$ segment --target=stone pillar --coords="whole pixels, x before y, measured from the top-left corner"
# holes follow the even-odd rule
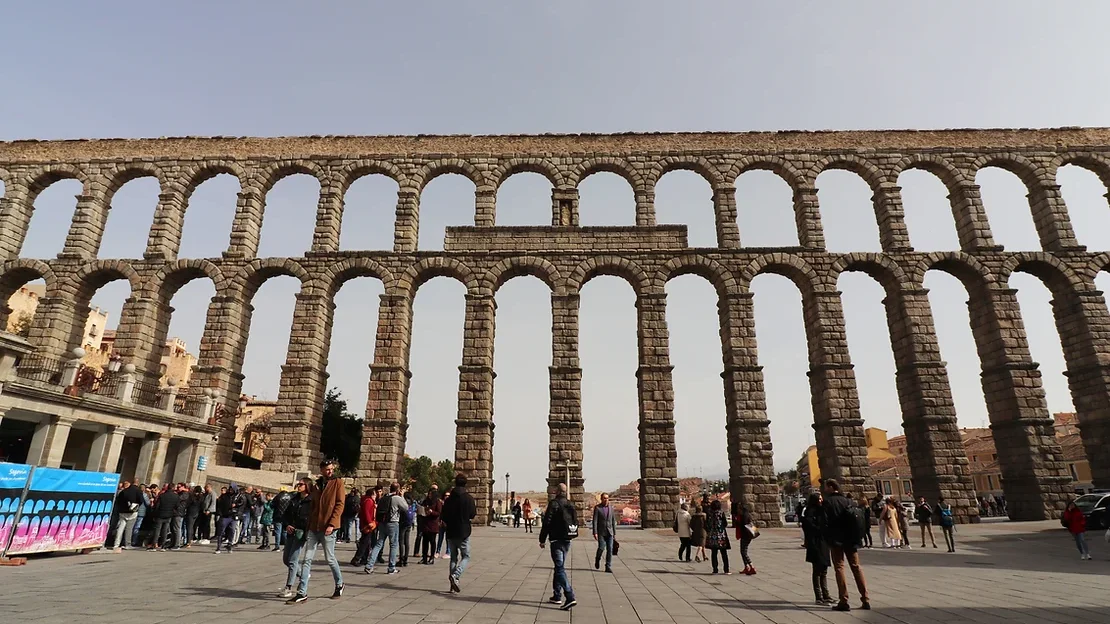
[[[637,374],[640,419],[639,430],[641,468],[640,489],[641,523],[644,528],[656,528],[665,526],[678,506],[679,490],[677,472],[677,453],[675,445],[673,410],[674,397],[669,356],[668,330],[666,319],[666,293],[638,293],[637,302],[639,368]]]
[[[198,441],[194,439],[184,438],[178,438],[178,448],[176,460],[174,466],[173,481],[179,483],[194,483],[196,474],[196,465],[198,453]]]
[[[158,383],[161,376],[160,368],[173,309],[167,302],[161,302],[154,298],[143,296],[148,293],[134,293],[125,301],[121,312],[113,352],[118,354],[123,361],[134,364],[141,379],[151,383]]]
[[[74,294],[55,289],[57,292],[41,298],[32,319],[27,340],[36,347],[36,353],[46,357],[58,359],[64,358],[68,352],[82,341],[85,326],[90,310],[87,302],[75,301]]]
[[[1066,375],[1078,418],[1078,424],[1092,475],[1093,485],[1097,488],[1110,488],[1110,396],[1110,329],[1110,315],[1102,292],[1087,284],[1088,290],[1055,295],[1052,304],[1067,364]]]
[[[905,220],[900,187],[895,184],[883,183],[876,188],[872,198],[879,230],[881,248],[885,252],[908,252],[913,250]]]
[[[239,258],[253,258],[257,256],[259,245],[264,207],[264,197],[259,189],[251,187],[243,187],[237,196],[236,211],[232,226],[229,245],[223,256],[230,259]]]
[[[825,250],[825,243],[816,188],[811,185],[806,185],[794,189],[794,205],[795,217],[798,235],[799,245],[810,250],[821,251]]]
[[[809,377],[815,421],[814,425],[819,466],[823,477],[836,479],[846,495],[856,499],[874,490],[867,458],[866,441],[853,367],[848,349],[844,319],[839,291],[814,291],[803,297],[804,312],[810,355]]]
[[[170,440],[169,436],[158,434],[148,434],[142,443],[135,477],[142,483],[161,485],[162,481],[166,455]]]
[[[408,253],[416,251],[418,247],[420,189],[402,186],[398,190],[398,202],[395,217],[395,232],[394,253]]]
[[[1058,517],[1071,496],[1070,479],[1047,407],[1038,364],[1032,361],[1015,290],[993,287],[970,293],[969,305],[971,321],[982,365],[982,383],[1000,467],[1009,516],[1013,520],[1040,520]]]
[[[552,364],[549,368],[549,461],[548,488],[549,492],[560,483],[566,481],[566,469],[561,467],[570,464],[569,496],[583,515],[587,510],[582,469],[583,453],[583,426],[581,406],[582,371],[578,355],[578,346],[580,297],[578,293],[564,295],[553,293],[551,297],[552,305]]]
[[[492,478],[493,424],[493,389],[495,374],[492,368],[496,303],[491,295],[477,295],[467,293],[466,298],[466,310],[463,341],[463,351],[458,394],[458,411],[456,423],[455,470],[467,475],[472,488],[471,493],[479,505],[475,522],[479,524],[487,524],[490,495],[488,483]]]
[[[151,230],[144,256],[148,260],[172,261],[176,259],[180,248],[187,200],[180,191],[173,189],[168,189],[159,194],[159,202],[155,212]]]
[[[36,427],[27,456],[27,463],[33,465],[54,468],[60,467],[72,425],[74,420],[61,418],[57,416],[50,416]]]
[[[322,418],[328,375],[326,371],[334,306],[331,296],[302,291],[297,294],[286,361],[282,368],[277,402],[270,429],[269,442],[265,450],[264,469],[285,472],[308,471],[314,470],[321,458],[320,436],[322,429]]]
[[[1081,246],[1076,239],[1059,186],[1054,179],[1032,181],[1030,185],[1029,194],[1029,202],[1034,222],[1042,247],[1046,251],[1071,250],[1084,251],[1085,247]]]
[[[401,468],[405,447],[407,423],[406,418],[407,399],[411,376],[408,365],[412,318],[412,300],[409,294],[381,294],[374,357],[374,362],[371,366],[365,418],[363,424],[358,480],[362,486],[397,480],[401,478]]]
[[[552,188],[552,226],[578,227],[579,223],[579,193],[577,188]]]
[[[113,426],[106,426],[103,431],[98,432],[92,445],[85,470],[105,472],[115,472],[125,435],[125,431]]]
[[[636,225],[640,227],[652,227],[656,225],[656,216],[654,202],[655,196],[653,188],[636,188],[634,191],[636,206],[636,216],[635,214]]]
[[[6,186],[4,194],[0,198],[0,260],[14,259],[18,257],[27,232],[33,208],[33,199],[27,186],[21,183],[11,183]]]
[[[217,293],[211,300],[207,313],[204,330],[198,351],[198,360],[189,383],[190,394],[201,395],[206,390],[214,391],[217,402],[227,407],[238,406],[243,377],[241,370],[252,311],[252,307],[235,294]],[[234,448],[234,431],[223,427],[218,434],[214,463],[222,465],[230,465]]]
[[[84,193],[76,196],[77,202],[70,228],[59,258],[88,259],[96,258],[107,220],[108,206],[103,204],[102,199]]]
[[[778,500],[779,490],[775,475],[762,369],[758,362],[752,292],[722,294],[718,302],[724,369],[721,375],[723,380],[726,412],[726,436],[729,461],[729,486],[732,500],[743,501],[749,508],[758,526],[781,526]]]
[[[476,190],[476,206],[474,222],[475,226],[480,227],[492,227],[495,225],[496,201],[496,189],[488,188],[484,187]]]
[[[717,246],[724,249],[740,249],[740,235],[737,222],[737,210],[735,194],[735,187],[731,185],[724,185],[713,189],[713,200],[716,224]]]
[[[948,197],[951,205],[961,249],[967,252],[1002,249],[995,243],[985,210],[982,203],[980,187],[975,183],[961,185],[954,189],[950,189]]]
[[[976,495],[951,393],[945,362],[941,358],[926,289],[904,289],[888,295],[884,300],[896,366],[896,380],[903,418],[903,427],[907,442],[907,454],[911,469],[914,497],[921,496],[932,502],[942,495],[951,506],[958,523],[978,522],[979,518]]]
[[[337,182],[329,180],[321,186],[318,203],[316,224],[311,249],[312,253],[328,253],[338,251],[340,239],[345,199]]]

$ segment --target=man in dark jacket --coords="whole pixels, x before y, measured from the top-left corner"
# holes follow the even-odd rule
[[[824,509],[826,538],[829,544],[840,600],[833,610],[850,611],[849,597],[844,567],[846,558],[862,600],[861,609],[870,610],[869,596],[857,551],[860,545],[860,531],[854,514],[851,508],[855,503],[840,492],[839,484],[833,479],[826,479],[824,483]]]
[[[117,494],[115,501],[115,508],[118,515],[114,545],[114,552],[120,553],[125,543],[129,545],[134,526],[137,520],[139,509],[143,506],[144,502],[141,489],[138,483],[123,482],[125,487]]]
[[[163,550],[170,548],[172,544],[169,540],[178,533],[179,529],[173,529],[174,515],[179,504],[180,499],[174,488],[169,486],[158,496],[155,506],[155,514],[156,520],[154,536],[155,541],[151,548],[158,547]],[[176,523],[181,524],[179,516]]]
[[[567,499],[568,486],[560,482],[555,496],[549,503],[543,517],[543,522],[539,536],[540,549],[544,548],[549,535],[551,539],[551,557],[554,565],[553,594],[548,602],[555,603],[562,603],[561,610],[569,610],[577,604],[574,593],[565,570],[565,560],[570,548],[570,540],[576,537],[577,523],[577,513],[572,502]],[[572,532],[570,522],[575,523]],[[561,599],[565,594],[565,602]]]
[[[288,502],[280,518],[275,515],[275,521],[285,535],[283,555],[283,563],[287,568],[287,582],[279,596],[287,599],[294,596],[293,585],[296,580],[300,567],[299,563],[300,555],[305,539],[311,507],[311,503],[308,497],[308,486],[311,480],[307,478],[294,484],[295,493],[288,497]]]
[[[469,541],[472,531],[471,521],[476,516],[476,502],[466,489],[467,479],[465,475],[459,473],[455,479],[455,485],[451,495],[444,504],[440,518],[444,522],[450,554],[449,579],[451,591],[457,594],[460,590],[459,581],[470,560]]]
[[[282,524],[282,519],[291,499],[290,493],[283,488],[271,501],[274,523],[274,545],[272,550],[276,552],[281,549],[284,542],[285,530]]]
[[[216,540],[217,546],[215,552],[220,553],[222,544],[226,541],[227,552],[231,553],[234,543],[235,525],[240,511],[241,499],[238,487],[232,483],[226,490],[222,491],[216,502],[217,525]]]
[[[932,522],[933,511],[931,507],[923,496],[920,496],[915,509],[915,518],[918,522],[921,528],[922,549],[926,546],[925,538],[927,533],[934,549],[938,547],[933,536],[931,520]],[[909,536],[904,536],[907,542],[910,540]]]

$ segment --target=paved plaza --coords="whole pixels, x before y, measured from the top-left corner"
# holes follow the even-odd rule
[[[809,572],[796,528],[766,530],[751,549],[759,574],[753,577],[738,576],[739,550],[733,549],[734,575],[710,575],[709,565],[677,562],[677,540],[667,531],[620,531],[621,550],[612,575],[592,569],[592,541],[587,535],[575,541],[570,566],[579,605],[568,614],[545,602],[551,591],[551,567],[548,551],[537,548],[536,535],[506,528],[476,529],[473,544],[474,560],[464,579],[462,595],[448,594],[446,560],[431,566],[412,565],[389,578],[381,565],[372,577],[344,564],[345,594],[340,600],[329,600],[333,581],[320,553],[314,567],[308,603],[288,606],[276,596],[286,577],[278,554],[248,548],[229,556],[214,556],[210,547],[163,553],[133,552],[38,557],[19,568],[0,568],[0,621],[13,624],[67,622],[129,624],[216,622],[221,624],[306,622],[414,623],[418,622],[512,624],[539,622],[662,623],[694,624],[707,622],[782,623],[860,622],[937,623],[1110,623],[1110,548],[1098,533],[1089,533],[1094,561],[1081,561],[1070,537],[1057,523],[988,523],[959,529],[959,553],[929,548],[909,551],[869,550],[862,554],[874,610],[837,613],[813,605]],[[353,544],[338,549],[341,563],[351,559]],[[852,587],[853,607],[859,603]],[[836,587],[830,570],[830,590]]]

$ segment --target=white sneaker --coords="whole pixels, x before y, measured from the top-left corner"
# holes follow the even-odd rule
[[[284,598],[293,598],[294,593],[291,587],[284,587],[277,597]]]

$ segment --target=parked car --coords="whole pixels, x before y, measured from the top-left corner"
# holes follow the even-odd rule
[[[1105,529],[1110,528],[1110,493],[1095,493],[1083,495],[1075,499],[1075,504],[1082,512],[1086,520],[1088,529]]]

